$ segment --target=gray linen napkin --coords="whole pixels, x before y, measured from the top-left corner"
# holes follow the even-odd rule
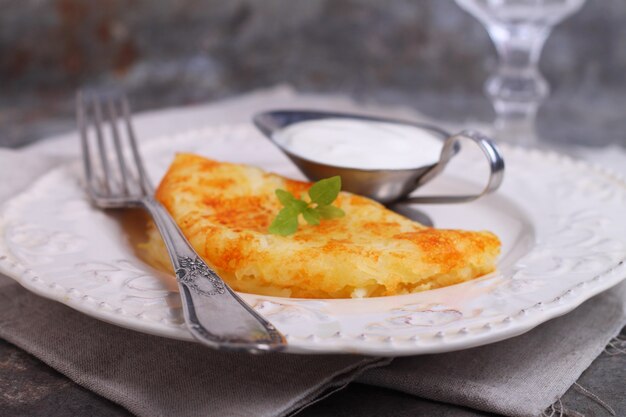
[[[427,398],[514,416],[536,416],[566,391],[626,322],[626,285],[619,286],[588,301],[572,313],[547,323],[524,335],[496,344],[459,352],[397,359],[387,367],[370,369],[388,364],[390,360],[350,356],[246,355],[213,351],[192,343],[176,341],[141,334],[97,321],[59,304],[33,295],[6,278],[0,276],[0,336],[34,355],[82,385],[120,404],[140,416],[185,416],[208,415],[231,416],[279,416],[289,414],[353,380],[388,387]],[[57,155],[57,160],[32,152],[0,151],[0,203],[66,155],[63,151],[46,153]],[[247,108],[243,118],[271,103],[301,108],[311,102],[320,107],[350,109],[345,99],[335,100],[318,96],[306,100],[280,89],[228,101],[227,108]],[[188,120],[201,118],[205,121],[220,114],[218,107],[208,106],[205,110],[195,107],[193,119],[186,113],[169,115],[168,124],[178,128]],[[150,124],[159,119],[157,114],[143,119]],[[39,147],[53,149],[55,144]]]

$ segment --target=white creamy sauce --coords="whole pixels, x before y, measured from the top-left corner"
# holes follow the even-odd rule
[[[405,169],[416,168],[437,163],[444,142],[430,131],[411,126],[380,122],[352,119],[330,118],[296,123],[275,134],[273,139],[290,152],[307,159],[330,165],[352,168],[371,169]]]

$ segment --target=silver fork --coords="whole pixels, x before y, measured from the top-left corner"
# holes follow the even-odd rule
[[[154,190],[150,183],[140,156],[131,120],[130,107],[125,96],[114,93],[98,94],[84,91],[77,94],[77,119],[80,132],[87,191],[92,202],[97,206],[104,209],[138,207],[145,209],[152,217],[165,243],[178,281],[186,324],[193,336],[201,342],[214,348],[255,352],[281,350],[286,344],[285,339],[272,324],[259,315],[231,290],[228,286],[195,252],[165,208],[153,198]],[[90,131],[89,124],[94,127]]]

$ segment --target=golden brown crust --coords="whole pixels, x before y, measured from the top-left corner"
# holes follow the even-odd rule
[[[393,295],[436,288],[468,280],[492,271],[499,251],[500,243],[496,236],[488,232],[432,229],[407,219],[366,198],[342,192],[335,203],[347,213],[342,219],[324,220],[317,226],[302,224],[294,235],[285,237],[268,234],[268,226],[282,207],[273,192],[281,187],[299,196],[310,187],[310,183],[291,180],[248,166],[212,161],[192,154],[178,154],[157,190],[156,197],[168,209],[196,250],[236,290],[263,294],[311,298],[334,298]],[[164,266],[164,249],[154,229],[146,248],[152,263]]]

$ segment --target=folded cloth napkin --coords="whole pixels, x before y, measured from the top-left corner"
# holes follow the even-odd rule
[[[567,390],[626,322],[626,285],[622,284],[586,302],[572,313],[544,324],[524,335],[495,344],[458,352],[394,359],[343,355],[319,356],[274,354],[257,356],[214,351],[195,343],[176,341],[142,334],[97,321],[60,304],[33,295],[6,277],[0,277],[0,336],[34,355],[83,386],[120,404],[139,416],[279,416],[288,415],[354,380],[398,390],[425,398],[513,416],[537,416]],[[136,118],[140,136],[149,137],[150,130],[160,132],[220,121],[236,108],[240,119],[268,106],[313,107],[353,110],[362,109],[344,98],[324,96],[299,96],[284,87],[209,106],[157,113]],[[76,154],[76,137],[44,141],[22,151],[0,151],[0,202],[6,200],[51,166]],[[411,116],[409,111],[387,109],[379,113]]]

